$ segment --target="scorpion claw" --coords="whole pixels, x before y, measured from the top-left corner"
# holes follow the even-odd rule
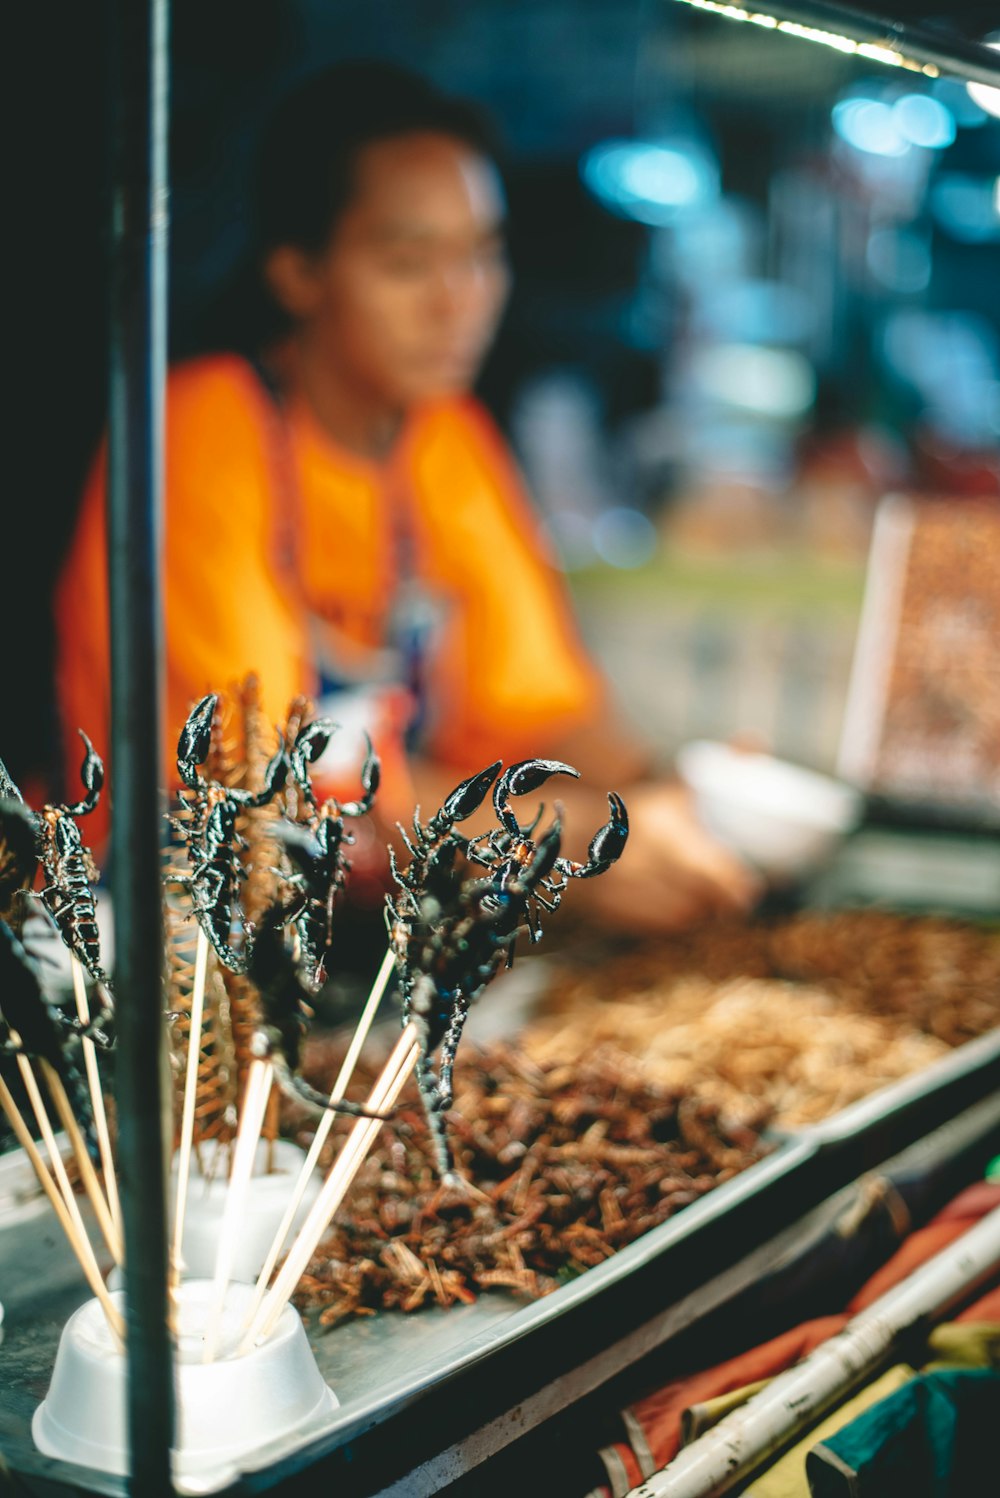
[[[209,752],[213,719],[218,701],[217,693],[209,693],[200,700],[191,711],[180,734],[177,750],[177,769],[184,784],[194,791],[201,787],[201,780],[196,767],[205,762]]]
[[[495,811],[502,826],[513,836],[519,838],[522,830],[509,806],[509,797],[525,794],[539,787],[554,774],[564,773],[579,779],[579,771],[564,762],[545,759],[532,759],[519,762],[509,767],[497,781],[493,793]]]
[[[503,761],[497,760],[491,765],[462,781],[448,794],[443,803],[439,815],[441,821],[451,824],[465,820],[478,809],[497,777]]]
[[[258,792],[230,787],[225,788],[227,799],[235,807],[253,809],[266,806],[285,785],[289,769],[289,762],[283,741],[279,748],[268,762],[264,770],[262,789]]]
[[[306,724],[297,733],[293,748],[293,755],[298,762],[304,765],[314,763],[325,751],[333,734],[341,726],[328,717],[320,717]]]
[[[611,819],[599,829],[590,842],[586,864],[565,866],[564,871],[578,878],[588,878],[603,873],[620,858],[628,839],[629,827],[626,807],[620,796],[613,792],[608,792],[608,799],[611,810]]]

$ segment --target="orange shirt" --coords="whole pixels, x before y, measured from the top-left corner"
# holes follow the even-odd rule
[[[166,654],[165,769],[173,785],[177,737],[192,703],[209,690],[224,690],[253,670],[259,675],[266,714],[280,724],[295,693],[317,691],[325,659],[342,682],[383,673],[400,593],[400,557],[433,619],[423,669],[426,691],[423,752],[456,767],[456,780],[491,761],[546,754],[563,733],[596,717],[604,701],[602,682],[579,641],[562,583],[503,440],[482,408],[470,397],[435,402],[410,414],[389,463],[380,466],[338,448],[303,403],[291,403],[282,416],[246,361],[227,355],[204,358],[173,369],[168,380],[163,585]],[[71,790],[81,756],[76,726],[83,727],[106,757],[109,709],[108,613],[104,507],[105,459],[101,453],[90,476],[70,552],[57,589],[58,682]],[[400,760],[372,734],[390,766]],[[401,800],[399,784],[386,786],[387,800]],[[92,817],[87,834],[101,840]]]

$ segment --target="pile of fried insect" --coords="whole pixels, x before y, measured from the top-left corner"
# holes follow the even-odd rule
[[[254,788],[224,783],[207,770],[220,700],[213,692],[194,705],[180,734],[176,766],[183,786],[178,813],[169,820],[183,848],[184,866],[164,876],[180,890],[222,967],[250,984],[257,1005],[251,1052],[270,1061],[281,1088],[309,1106],[369,1117],[361,1105],[320,1095],[297,1074],[313,997],[325,981],[333,935],[334,907],[350,872],[351,822],[372,810],[379,786],[380,762],[369,740],[360,774],[361,794],[351,801],[317,797],[312,773],[338,725],[299,708],[281,732]],[[540,939],[542,914],[556,911],[571,880],[599,876],[621,856],[629,833],[626,809],[619,795],[609,792],[610,818],[593,836],[585,862],[562,856],[560,809],[540,832],[541,810],[527,825],[518,821],[511,799],[537,790],[553,776],[579,774],[562,761],[538,758],[503,767],[499,760],[460,782],[426,823],[417,807],[410,827],[399,827],[409,861],[389,855],[395,889],[386,895],[386,924],[401,995],[403,1024],[414,1026],[419,1042],[416,1077],[441,1176],[451,1176],[451,1159],[442,1113],[451,1103],[454,1060],[470,1006],[500,969],[513,963],[517,938]],[[42,1056],[61,1074],[85,1122],[89,1109],[75,1056],[82,1036],[105,1048],[113,1045],[112,986],[102,966],[93,890],[95,870],[77,822],[99,802],[104,766],[83,734],[82,799],[32,812],[0,764],[0,911],[2,1032],[5,1048]],[[48,1002],[34,962],[19,940],[24,906],[35,880],[37,860],[45,874],[38,898],[76,960],[98,985],[103,1001],[86,1021]],[[250,920],[244,907],[248,816],[268,808],[268,901]],[[491,791],[497,825],[486,833],[465,837],[460,827],[482,807]]]

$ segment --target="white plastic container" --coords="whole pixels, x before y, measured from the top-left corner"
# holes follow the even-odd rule
[[[191,1280],[180,1286],[177,1368],[177,1443],[174,1449],[174,1481],[181,1490],[192,1493],[207,1492],[231,1482],[265,1448],[294,1439],[295,1445],[325,1428],[339,1402],[318,1371],[299,1315],[287,1305],[271,1338],[240,1358],[232,1355],[242,1335],[244,1316],[252,1296],[252,1286],[231,1283],[226,1294],[218,1358],[203,1364],[204,1329],[213,1286],[209,1282]],[[99,1302],[93,1298],[77,1310],[64,1327],[47,1396],[35,1412],[31,1428],[36,1445],[46,1455],[117,1475],[127,1474],[125,1357],[116,1348]],[[124,1292],[113,1292],[111,1300],[124,1310]]]
[[[265,1173],[269,1146],[263,1141],[258,1145],[231,1276],[234,1280],[251,1282],[257,1277],[281,1221],[305,1159],[305,1152],[292,1142],[279,1139],[271,1145],[273,1170]],[[184,1278],[205,1279],[214,1277],[218,1238],[228,1186],[227,1161],[223,1157],[218,1173],[210,1179],[203,1178],[194,1167],[190,1176],[182,1244]],[[292,1224],[293,1234],[308,1214],[323,1181],[314,1171]],[[175,1183],[176,1159],[172,1187]]]
[[[698,814],[707,829],[774,881],[788,880],[812,872],[830,857],[842,838],[858,824],[864,803],[861,794],[850,785],[766,754],[741,750],[720,742],[700,740],[683,745],[676,757],[677,769],[693,793]]]

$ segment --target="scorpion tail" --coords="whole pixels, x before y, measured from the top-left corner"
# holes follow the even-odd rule
[[[369,1110],[362,1105],[343,1099],[331,1103],[329,1096],[315,1089],[300,1076],[292,1072],[280,1056],[272,1055],[271,1059],[279,1086],[291,1100],[304,1103],[312,1109],[321,1112],[330,1111],[342,1113],[348,1116],[386,1121],[392,1117],[392,1112],[380,1112]]]

